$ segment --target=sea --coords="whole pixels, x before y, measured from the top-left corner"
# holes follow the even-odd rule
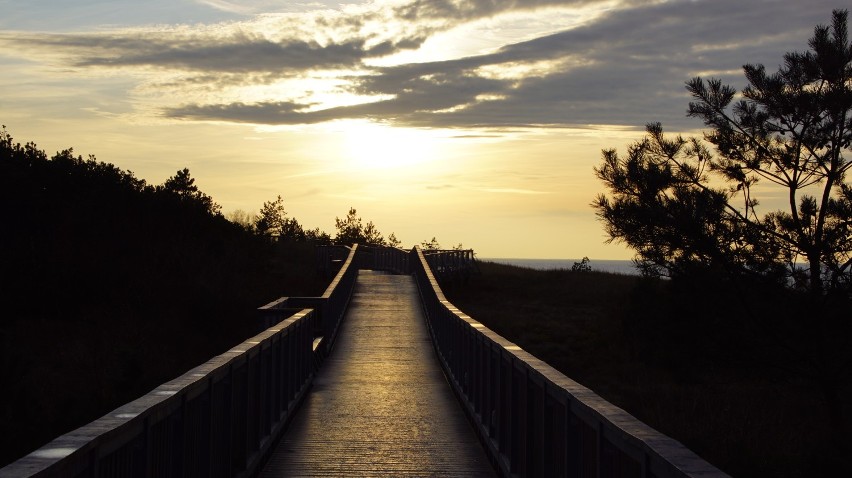
[[[510,265],[539,270],[567,269],[571,269],[575,263],[579,263],[582,259],[532,259],[510,258],[485,258],[477,257],[478,260]],[[590,259],[588,264],[593,271],[616,273],[630,275],[641,275],[631,260],[610,260]]]

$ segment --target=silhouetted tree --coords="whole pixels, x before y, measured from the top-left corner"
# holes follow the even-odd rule
[[[258,234],[276,238],[283,241],[299,242],[306,241],[318,243],[329,243],[328,235],[317,229],[310,231],[306,231],[296,219],[288,216],[284,208],[282,196],[278,195],[276,200],[272,201],[264,202],[259,214],[256,218],[254,225],[255,230]]]
[[[422,250],[426,251],[437,250],[441,250],[441,246],[434,236],[430,241],[422,241],[420,245]]]
[[[439,250],[444,249],[434,236],[431,240],[427,241],[422,241],[420,244],[422,250],[429,251]],[[459,243],[451,247],[452,250],[460,251],[465,249],[462,243]]]
[[[247,230],[254,230],[254,224],[257,220],[257,216],[249,213],[241,209],[237,209],[226,214],[225,217],[230,221],[241,226]]]
[[[335,226],[337,230],[336,243],[341,244],[351,245],[356,243],[382,246],[387,244],[383,236],[371,221],[364,225],[362,219],[358,216],[355,208],[350,208],[347,216],[343,219],[335,217]]]
[[[328,245],[332,243],[331,238],[329,234],[320,230],[318,227],[313,229],[305,231],[305,239],[306,241],[321,245]]]
[[[394,233],[390,233],[386,241],[386,246],[391,247],[397,248],[402,245],[401,241],[396,237]]]
[[[686,84],[694,100],[689,105],[688,116],[700,118],[712,129],[703,138],[664,137],[661,124],[648,124],[646,138],[630,146],[625,158],[612,149],[603,151],[603,164],[594,170],[610,191],[611,196],[599,195],[593,204],[611,239],[624,242],[638,253],[637,261],[646,272],[676,274],[705,265],[772,278],[781,283],[789,283],[791,277],[818,296],[827,288],[849,290],[852,261],[852,189],[845,178],[852,162],[844,156],[852,142],[852,50],[847,31],[847,11],[834,11],[832,26],[817,25],[807,53],[786,53],[783,66],[774,74],[768,74],[763,65],[744,65],[748,85],[738,101],[736,91],[719,80],[695,78]],[[757,193],[784,197],[788,208],[759,215]],[[809,264],[805,271],[796,267],[799,261]],[[716,154],[711,153],[706,143],[713,144]],[[773,192],[765,184],[780,188]]]
[[[169,178],[157,189],[176,195],[184,203],[196,205],[212,214],[220,214],[221,206],[215,203],[211,197],[200,191],[195,184],[195,180],[191,177],[189,169],[185,168],[176,172],[175,176]]]
[[[364,227],[362,233],[362,238],[364,243],[374,245],[385,245],[385,241],[383,235],[379,232],[377,228],[370,220]]]
[[[254,222],[254,228],[258,234],[273,237],[277,237],[281,236],[285,227],[287,220],[287,213],[284,208],[282,197],[279,194],[275,200],[264,202],[257,217]]]
[[[343,219],[336,217],[335,220],[335,226],[337,230],[337,234],[334,241],[341,244],[353,244],[358,242],[361,237],[363,227],[361,218],[357,216],[357,212],[354,208],[350,208],[347,216]]]

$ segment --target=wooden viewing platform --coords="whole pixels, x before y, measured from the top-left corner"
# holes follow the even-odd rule
[[[414,277],[361,270],[358,276],[353,295],[332,354],[328,357],[314,380],[313,387],[259,476],[263,478],[303,476],[436,476],[477,477],[496,476],[487,456],[443,374],[431,343]]]

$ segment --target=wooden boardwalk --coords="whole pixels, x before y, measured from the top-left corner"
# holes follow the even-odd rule
[[[412,277],[360,271],[352,299],[332,354],[327,358],[316,378],[312,389],[259,477],[395,476],[491,477],[496,475],[475,433],[446,381],[434,352],[426,326],[416,284]]]

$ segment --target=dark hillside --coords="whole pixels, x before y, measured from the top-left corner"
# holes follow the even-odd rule
[[[4,392],[0,396],[0,465],[8,463],[55,437],[97,417],[218,354],[255,332],[255,308],[280,295],[317,295],[325,285],[314,273],[313,250],[309,244],[276,244],[224,219],[211,199],[196,188],[186,169],[161,186],[152,186],[113,165],[75,156],[70,149],[49,157],[33,144],[17,145],[4,129],[0,135],[0,201],[7,221],[0,238],[0,308],[0,371]]]

